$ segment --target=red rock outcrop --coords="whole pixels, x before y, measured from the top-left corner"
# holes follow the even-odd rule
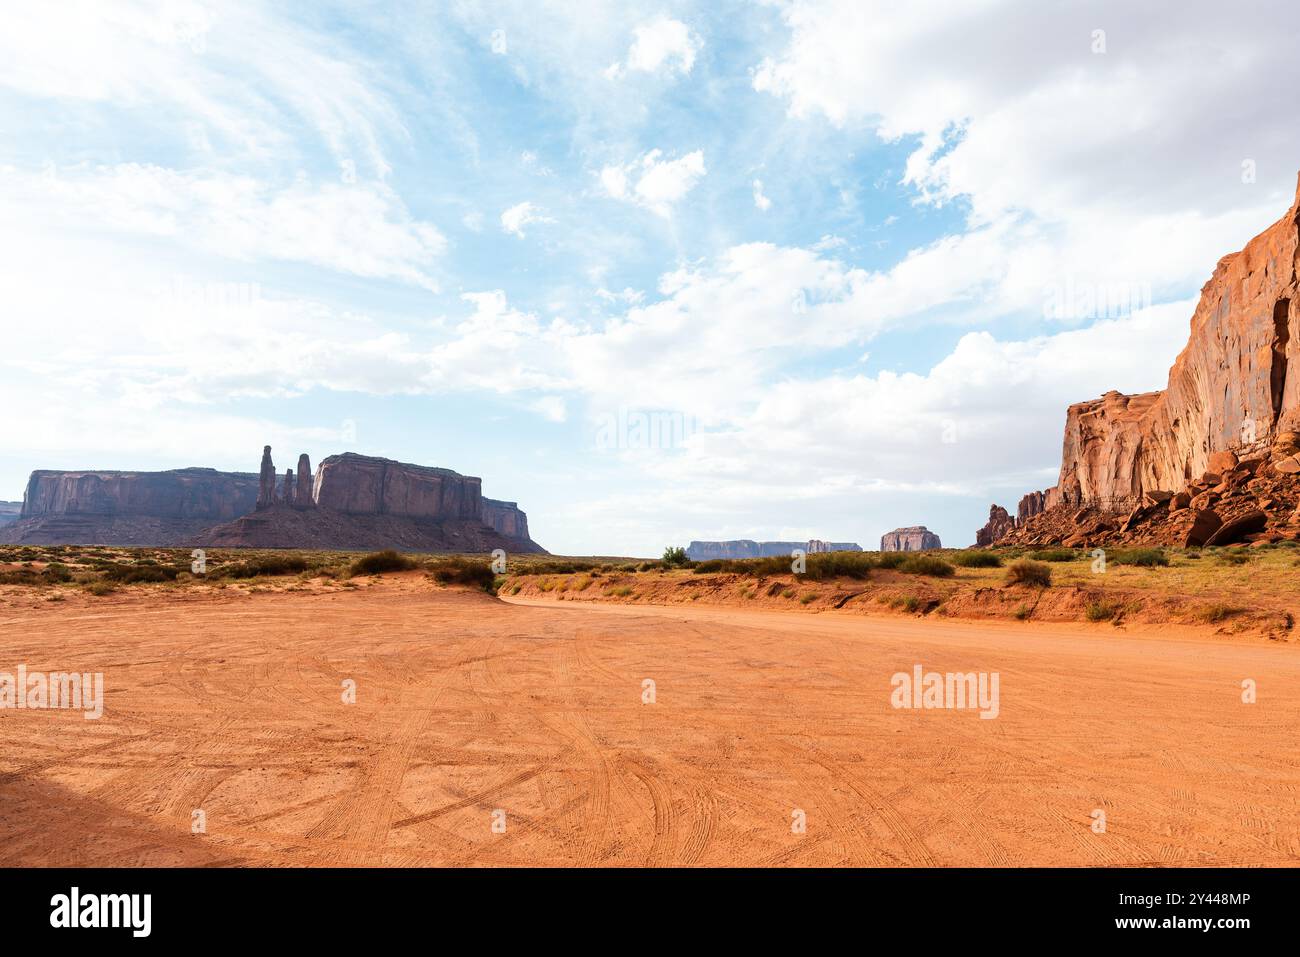
[[[267,445],[264,449],[259,471],[259,489],[256,504],[257,508],[269,507],[275,503],[276,481],[276,472],[271,453],[271,446]]]
[[[401,463],[386,459],[346,453],[326,458],[318,468],[315,481],[315,499],[318,506],[351,513],[395,515],[424,518],[482,520],[481,480],[446,469]]]
[[[294,504],[297,508],[309,508],[314,506],[314,481],[312,475],[309,456],[305,452],[299,456]]]
[[[993,504],[990,508],[988,523],[976,532],[976,545],[981,546],[989,546],[1003,538],[1016,527],[1016,522],[1003,507]]]
[[[325,459],[313,480],[307,455],[300,456],[297,473],[291,468],[278,478],[267,445],[260,474],[220,473],[210,469],[188,469],[171,472],[35,472],[31,477],[20,520],[0,527],[0,541],[45,544],[196,545],[354,549],[397,548],[431,551],[488,551],[501,547],[512,553],[543,552],[529,537],[527,515],[514,503],[481,498],[480,479],[451,471],[350,454]]]
[[[529,534],[526,514],[520,510],[516,502],[507,502],[486,498],[482,498],[482,522],[504,535],[518,538],[529,539]]]
[[[923,526],[901,527],[881,536],[880,551],[918,551],[942,548],[941,542],[938,536]]]
[[[214,523],[228,520],[254,509],[258,494],[258,476],[245,473],[224,473],[202,467],[160,472],[87,471],[37,471],[30,476],[19,520],[0,528],[0,541],[39,544],[92,543],[169,545],[181,543],[185,538]]]
[[[480,552],[500,548],[512,553],[544,552],[529,536],[526,514],[514,503],[482,498],[480,479],[443,468],[428,467],[350,453],[325,458],[317,469],[305,507],[301,505],[302,479],[295,490],[291,472],[286,475],[286,489],[278,504],[205,531],[197,545],[228,546],[365,549],[394,547],[412,550]],[[306,455],[299,459],[299,475],[310,468]]]
[[[1023,499],[1018,529],[986,530],[996,542],[1017,531],[1016,539],[1070,537],[1065,513],[1130,514],[1130,519],[1116,525],[1115,534],[1129,534],[1149,518],[1154,505],[1166,511],[1172,494],[1188,489],[1203,476],[1231,472],[1239,462],[1272,458],[1278,475],[1300,470],[1300,453],[1289,453],[1287,440],[1300,425],[1300,283],[1297,276],[1297,255],[1300,251],[1300,195],[1287,213],[1238,252],[1222,258],[1204,287],[1191,320],[1189,340],[1171,368],[1165,390],[1130,396],[1115,392],[1068,407],[1058,486],[1043,493],[1043,510],[1025,515]],[[1204,512],[1211,485],[1189,496],[1191,507]],[[1033,521],[1037,514],[1054,513],[1050,522]]]

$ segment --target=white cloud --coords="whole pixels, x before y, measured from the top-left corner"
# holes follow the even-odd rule
[[[524,227],[534,223],[551,223],[555,221],[546,216],[544,211],[528,200],[504,210],[500,217],[502,230],[519,238],[525,238]]]
[[[324,143],[339,161],[365,159],[368,171],[383,179],[391,170],[380,141],[386,134],[403,132],[401,118],[363,65],[343,59],[322,37],[278,16],[275,9],[247,2],[211,6],[190,0],[124,0],[110,4],[81,2],[70,5],[31,4],[5,11],[5,29],[0,32],[0,86],[27,97],[107,104],[125,112],[167,116],[173,128],[187,130],[186,138],[220,143],[225,150],[262,161],[302,155],[300,133]]]
[[[690,74],[702,43],[686,24],[670,17],[660,17],[638,25],[634,31],[634,39],[629,49],[625,63],[614,63],[606,72],[606,76],[614,79],[628,71],[651,73],[660,72]]]
[[[758,179],[754,179],[752,184],[754,204],[760,211],[765,212],[769,210],[771,206],[771,200],[764,193],[762,181]]]
[[[674,205],[688,193],[706,173],[703,150],[697,150],[674,159],[663,159],[663,151],[656,149],[627,164],[603,167],[600,174],[600,181],[607,194],[614,198],[635,203],[663,217],[670,216]]]
[[[434,225],[412,219],[397,195],[384,184],[311,183],[302,179],[279,187],[248,177],[213,171],[180,171],[136,163],[111,166],[79,165],[40,173],[0,166],[7,188],[0,192],[0,229],[17,231],[38,229],[117,234],[183,244],[237,261],[277,260],[302,262],[370,278],[395,279],[436,290],[432,267],[447,247],[445,237]]]
[[[968,197],[976,224],[1024,210],[1045,221],[1068,222],[1079,210],[1111,217],[1115,234],[1143,216],[1201,213],[1207,225],[1228,212],[1249,209],[1255,227],[1292,194],[1300,145],[1289,92],[1300,79],[1300,64],[1291,55],[1300,9],[1277,7],[1272,28],[1208,0],[1184,3],[1176,22],[1151,17],[1125,0],[1051,6],[1027,0],[927,1],[899,5],[848,0],[796,0],[782,10],[791,31],[788,47],[755,70],[754,87],[786,99],[793,116],[825,118],[838,126],[867,124],[886,140],[915,139],[916,147],[907,164],[904,180],[933,202]],[[1249,157],[1259,161],[1260,183],[1248,187],[1241,182],[1241,162]],[[1109,53],[1092,53],[1092,30],[1100,25],[1107,29]],[[1233,248],[1254,233],[1216,237],[1223,248]],[[1226,118],[1208,135],[1205,116]]]

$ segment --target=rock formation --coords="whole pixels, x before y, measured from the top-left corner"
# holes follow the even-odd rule
[[[989,518],[985,526],[976,532],[976,545],[981,546],[988,546],[997,542],[1016,527],[1016,522],[1003,507],[994,504],[990,507]]]
[[[316,481],[316,505],[351,513],[395,515],[424,518],[482,520],[481,479],[465,476],[448,469],[407,464],[385,459],[346,453],[326,458],[319,466]]]
[[[687,558],[696,562],[714,559],[740,559],[777,556],[788,556],[796,549],[811,553],[842,551],[863,551],[858,544],[846,542],[828,542],[813,539],[805,542],[787,541],[758,542],[751,540],[709,541],[692,540],[686,550]]]
[[[397,547],[410,550],[483,552],[500,547],[510,553],[536,553],[544,550],[529,538],[527,517],[515,503],[482,498],[481,479],[443,468],[429,467],[349,453],[324,458],[313,480],[294,479],[292,471],[287,473],[281,503],[205,531],[202,544],[221,546],[372,549]],[[299,475],[311,468],[306,455],[299,458]]]
[[[299,456],[294,504],[297,508],[309,508],[314,506],[314,481],[312,475],[309,456],[305,452]]]
[[[259,489],[255,507],[260,508],[269,507],[275,503],[276,494],[276,472],[271,453],[271,446],[268,445],[264,447],[260,468]]]
[[[22,502],[4,502],[0,501],[0,526],[11,524],[19,520],[21,516]]]
[[[240,516],[254,508],[258,497],[258,476],[246,473],[224,473],[203,467],[160,472],[87,471],[36,471],[31,474],[18,520],[0,528],[0,541],[38,544],[103,543],[130,545],[176,545],[205,527]]]
[[[1042,493],[1041,508],[1022,500],[1018,522],[980,531],[986,539],[1024,542],[1093,539],[1192,541],[1203,536],[1221,545],[1226,537],[1248,538],[1288,526],[1292,504],[1290,477],[1300,471],[1300,339],[1300,282],[1297,277],[1297,254],[1300,250],[1300,195],[1287,214],[1237,252],[1221,259],[1203,289],[1191,321],[1189,341],[1171,368],[1165,390],[1130,396],[1115,392],[1068,407],[1058,485]],[[1228,530],[1211,529],[1210,507]]]
[[[484,497],[482,501],[482,521],[501,534],[522,539],[529,539],[527,515],[518,507],[517,503],[494,500]]]
[[[509,553],[543,552],[529,537],[527,517],[515,503],[482,498],[479,479],[447,470],[349,454],[325,458],[313,480],[308,456],[299,456],[297,473],[292,469],[277,477],[269,445],[263,450],[261,474],[220,473],[210,469],[187,469],[170,472],[35,472],[31,477],[19,521],[0,525],[0,541],[51,544],[189,545],[353,549],[403,548],[408,550],[482,552],[502,547]]]
[[[923,526],[910,526],[896,529],[882,536],[880,544],[880,551],[918,551],[942,548],[940,538]]]

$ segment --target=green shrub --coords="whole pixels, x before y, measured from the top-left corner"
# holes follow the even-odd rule
[[[903,603],[904,610],[910,613],[916,612],[919,607],[920,602],[917,596],[908,596]]]
[[[1051,583],[1051,567],[1045,563],[1028,559],[1019,559],[1008,566],[1007,583],[1012,584],[1024,584],[1042,587],[1048,587]]]
[[[1252,556],[1243,549],[1236,549],[1217,552],[1215,557],[1226,564],[1241,565],[1251,561]]]
[[[899,571],[906,573],[924,575],[934,577],[950,577],[955,574],[955,567],[943,559],[933,556],[921,554],[916,554],[908,557],[899,567]]]
[[[1208,623],[1217,623],[1242,613],[1246,609],[1220,602],[1204,606],[1198,610],[1195,617],[1199,620]]]
[[[882,552],[875,554],[873,564],[877,567],[884,569],[896,569],[906,560],[908,556],[905,552],[892,551],[890,552]]]
[[[478,587],[490,594],[494,594],[498,579],[489,562],[458,557],[452,557],[430,561],[425,567],[428,575],[440,584],[460,584]]]
[[[1029,558],[1039,562],[1067,562],[1083,557],[1083,552],[1072,549],[1060,548],[1041,550],[1030,553]]]
[[[958,551],[946,557],[956,566],[972,568],[980,568],[1001,567],[1003,563],[1001,557],[996,553],[989,551],[974,549]]]
[[[308,569],[308,564],[305,558],[286,554],[254,557],[231,565],[223,566],[212,573],[213,577],[243,579],[265,576],[278,576],[302,573]]]
[[[1168,555],[1161,548],[1135,548],[1131,549],[1122,549],[1107,553],[1107,559],[1108,563],[1145,567],[1168,566],[1170,562]]]
[[[685,566],[688,561],[685,549],[681,547],[670,547],[666,547],[661,560],[661,564],[666,568]]]
[[[1118,611],[1117,607],[1102,600],[1098,600],[1089,603],[1086,607],[1085,611],[1087,619],[1094,622],[1109,620],[1115,617]]]
[[[102,569],[102,575],[106,580],[120,584],[154,583],[175,581],[180,569],[164,566],[143,566],[120,564],[110,564]]]
[[[386,550],[380,552],[372,553],[357,559],[351,564],[350,570],[353,575],[372,575],[387,572],[408,571],[418,567],[418,562],[393,550]]]

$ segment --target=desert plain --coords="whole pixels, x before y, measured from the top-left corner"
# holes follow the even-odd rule
[[[963,618],[901,611],[885,602],[822,608],[787,600],[657,602],[501,587],[499,597],[472,586],[441,582],[418,570],[335,579],[263,576],[211,588],[149,582],[111,590],[7,588],[0,598],[0,668],[103,673],[103,717],[56,709],[0,709],[0,865],[390,866],[742,866],[1293,865],[1300,861],[1300,656],[1289,636],[1205,625]],[[996,719],[971,710],[895,708],[890,676],[924,669],[999,674],[1000,700]]]

